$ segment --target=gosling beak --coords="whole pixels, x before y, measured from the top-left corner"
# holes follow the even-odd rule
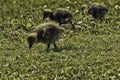
[[[29,49],[31,49],[33,44],[29,44]]]
[[[43,20],[45,20],[47,18],[44,14],[43,16]]]
[[[106,12],[108,12],[108,9],[106,9]]]
[[[45,17],[43,17],[43,20],[45,20]]]

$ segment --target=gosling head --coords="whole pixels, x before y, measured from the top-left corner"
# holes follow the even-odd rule
[[[88,7],[88,6],[84,4],[84,5],[81,6],[81,10],[83,13],[87,13]]]
[[[43,20],[51,16],[52,15],[52,11],[49,9],[45,9],[43,12]]]
[[[28,36],[27,41],[28,39],[29,49],[31,49],[34,43],[37,42],[37,33],[30,33]]]

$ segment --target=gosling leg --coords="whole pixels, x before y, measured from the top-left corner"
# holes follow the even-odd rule
[[[48,52],[50,47],[50,42],[49,44],[48,42],[46,51]]]
[[[58,49],[57,45],[54,43],[53,44],[55,49]]]
[[[54,51],[56,52],[60,51],[59,50],[55,43],[53,43],[54,47]]]

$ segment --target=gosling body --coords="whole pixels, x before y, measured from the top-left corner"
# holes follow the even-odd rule
[[[105,15],[108,11],[108,9],[104,6],[97,3],[94,3],[90,5],[83,5],[81,9],[83,12],[83,13],[87,13],[89,15],[93,15],[91,16],[95,19],[103,19]]]
[[[59,25],[64,24],[70,23],[71,24],[73,29],[75,28],[75,27],[72,22],[73,15],[72,12],[71,12],[67,9],[62,8],[58,8],[54,10],[53,11],[48,9],[44,10],[43,13],[43,19],[47,18],[48,17],[52,20],[53,20],[59,23]]]
[[[50,44],[54,44],[54,47],[57,48],[56,44],[55,43],[60,37],[63,32],[64,32],[64,28],[63,27],[59,27],[59,26],[53,23],[44,23],[46,24],[42,24],[36,27],[28,36],[29,50],[31,48],[34,43],[42,42],[43,43],[47,44],[47,49],[46,49],[48,52],[50,45]]]

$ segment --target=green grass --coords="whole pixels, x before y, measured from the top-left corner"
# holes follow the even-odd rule
[[[119,80],[120,78],[120,0],[112,0],[114,1],[108,0],[91,0],[91,2],[97,2],[101,3],[106,6],[109,10],[108,15],[107,13],[106,18],[102,23],[98,22],[94,23],[92,17],[90,16],[83,16],[80,9],[82,4],[89,3],[89,1],[87,0],[62,0],[64,1],[58,0],[59,1],[53,0],[0,0],[0,80]],[[50,49],[51,50],[48,54],[45,50],[46,46],[42,43],[34,44],[31,50],[28,50],[27,35],[35,26],[41,23],[43,23],[42,18],[42,11],[46,8],[57,8],[60,7],[69,8],[74,14],[74,20],[72,21],[76,21],[76,28],[78,28],[74,31],[70,30],[69,24],[66,24],[66,30],[64,38],[56,42],[60,50],[59,52],[55,52],[52,45]]]

